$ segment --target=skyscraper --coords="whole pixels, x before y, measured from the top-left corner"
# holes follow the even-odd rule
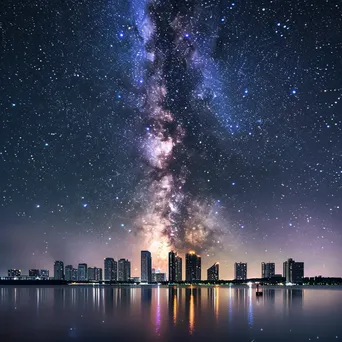
[[[212,281],[218,281],[219,279],[219,265],[216,261],[216,263],[210,267],[207,271],[207,280]]]
[[[94,272],[94,277],[96,281],[101,281],[102,279],[102,268],[99,268],[95,267]]]
[[[247,278],[247,263],[243,263],[242,262],[238,263],[235,263],[235,279],[238,280],[246,280]]]
[[[181,281],[182,279],[182,258],[178,256],[176,252],[172,251],[170,251],[168,257],[169,279],[169,282]]]
[[[182,281],[182,258],[178,256],[176,256],[176,281]]]
[[[55,261],[54,266],[54,279],[57,280],[64,280],[64,263],[61,261]]]
[[[78,279],[78,269],[74,268],[73,268],[71,272],[71,281],[77,281]]]
[[[118,277],[117,276],[117,262],[112,258],[105,258],[104,261],[104,280],[107,281],[117,281]]]
[[[78,281],[87,281],[88,279],[88,268],[86,263],[81,263],[79,264],[78,265]]]
[[[89,267],[88,270],[88,281],[98,281],[102,280],[102,270],[101,268],[93,267]]]
[[[268,263],[262,262],[261,265],[261,278],[270,278],[274,276],[275,274],[275,263]]]
[[[141,282],[144,283],[151,283],[152,281],[152,260],[151,253],[148,251],[141,251]]]
[[[190,251],[190,252],[186,254],[186,281],[189,282],[197,281],[201,280],[201,257],[194,252],[195,251]]]
[[[120,259],[118,262],[118,280],[121,281],[127,281],[130,279],[131,275],[131,267],[130,263],[128,259]]]
[[[72,281],[72,273],[73,267],[72,265],[69,265],[65,266],[65,280],[68,281]]]
[[[303,282],[304,274],[304,263],[302,262],[297,262],[291,258],[289,259],[283,263],[283,276],[286,280],[286,282],[295,283],[301,283]]]
[[[95,268],[89,267],[88,268],[88,280],[90,281],[94,281],[95,279]]]

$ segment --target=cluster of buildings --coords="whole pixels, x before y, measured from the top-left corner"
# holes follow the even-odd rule
[[[274,280],[281,279],[285,279],[286,283],[302,283],[304,276],[304,262],[297,262],[291,258],[283,263],[283,274],[275,274],[275,263],[270,263],[261,262],[261,279],[269,279]],[[243,263],[235,263],[235,280],[248,280],[247,273],[247,263]]]
[[[85,263],[79,263],[76,269],[71,265],[64,266],[63,260],[54,262],[54,280],[60,280],[84,282],[93,281],[123,282],[158,283],[167,281],[166,274],[152,268],[152,254],[145,250],[141,252],[141,277],[131,277],[131,262],[126,259],[120,259],[117,261],[110,257],[104,259],[103,269],[96,267],[90,267]],[[183,279],[183,259],[174,251],[170,251],[168,255],[168,283],[180,282],[184,280],[189,283],[202,281],[201,257],[193,251],[188,252],[185,256],[185,279]],[[261,263],[261,279],[281,280],[284,278],[287,283],[302,283],[304,276],[304,262],[296,262],[294,259],[289,259],[283,263],[283,274],[275,274],[275,263]],[[8,270],[8,277],[13,279],[49,279],[49,270],[43,270],[31,269],[28,276],[22,276],[20,270],[14,269]],[[240,262],[234,264],[235,280],[242,281],[248,280],[247,271],[247,263]],[[215,263],[207,269],[207,281],[219,281],[219,263]]]
[[[82,263],[78,264],[77,268],[74,268],[73,265],[67,265],[64,267],[63,261],[56,261],[54,264],[54,280],[78,281],[82,282],[93,281],[121,281],[123,282],[131,280],[131,264],[129,260],[125,259],[120,259],[116,261],[112,258],[104,258],[104,274],[102,268],[96,267],[88,267],[87,263]]]
[[[8,272],[8,277],[14,279],[21,278],[19,279],[28,280],[33,280],[37,279],[46,280],[50,279],[49,270],[31,269],[29,271],[28,275],[22,275],[22,271],[19,269],[9,269]]]

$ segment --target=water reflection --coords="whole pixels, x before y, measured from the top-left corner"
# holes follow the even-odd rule
[[[273,305],[275,302],[275,290],[273,289],[263,289],[263,299],[268,301],[269,303]]]
[[[197,288],[192,286],[190,287],[185,289],[185,299],[186,303],[188,303],[187,309],[187,313],[189,325],[189,333],[191,336],[194,332],[195,328],[195,321],[196,311],[199,311],[201,307],[201,288]]]
[[[155,324],[156,328],[155,330],[157,335],[159,335],[160,334],[161,318],[160,298],[160,288],[158,285],[157,292],[156,309],[155,320]]]
[[[251,328],[253,325],[253,300],[255,293],[251,286],[248,290],[248,323]]]
[[[306,290],[304,302],[304,290],[292,288],[263,288],[263,297],[256,297],[255,290],[247,287],[156,287],[146,286],[139,288],[102,286],[96,287],[76,286],[46,287],[38,288],[12,287],[0,288],[0,341],[44,342],[43,336],[51,336],[48,341],[94,341],[94,335],[100,342],[113,341],[184,341],[192,339],[201,342],[210,339],[219,341],[223,340],[236,341],[297,341],[294,334],[298,332],[301,341],[311,339],[314,332],[323,341],[329,342],[342,333],[338,319],[342,313],[342,290]],[[310,316],[310,329],[305,319]],[[325,303],[329,297],[329,306]],[[312,310],[313,306],[319,310]]]
[[[283,300],[285,304],[284,307],[288,311],[293,309],[291,308],[295,308],[297,310],[302,309],[303,303],[303,290],[301,289],[285,289],[283,292]]]
[[[178,294],[179,288],[178,290],[176,286],[172,287],[170,287],[168,292],[169,306],[170,317],[172,317],[173,324],[176,325],[177,321],[178,302]]]
[[[220,293],[220,289],[217,287],[210,287],[207,289],[208,305],[208,309],[210,309],[214,314],[217,321],[219,316],[219,311]]]

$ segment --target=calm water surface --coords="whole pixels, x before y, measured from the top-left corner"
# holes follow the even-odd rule
[[[323,289],[315,288],[305,289],[265,288],[263,297],[257,298],[254,289],[240,287],[202,288],[197,287],[189,288],[145,287],[138,288],[105,286],[101,287],[74,286],[58,287],[0,287],[0,341],[102,341],[209,341],[250,342],[273,341],[342,341],[342,289]]]

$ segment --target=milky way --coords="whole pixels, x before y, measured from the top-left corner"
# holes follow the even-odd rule
[[[196,43],[192,38],[199,25],[200,7],[196,1],[186,6],[179,5],[177,1],[153,2],[146,7],[147,15],[141,30],[148,59],[146,63],[147,72],[145,90],[145,102],[142,110],[146,117],[146,133],[142,138],[142,150],[148,162],[146,182],[152,183],[147,188],[145,209],[136,224],[149,243],[149,247],[157,258],[165,259],[169,248],[175,248],[183,252],[190,247],[202,251],[220,243],[219,223],[214,214],[214,199],[202,196],[192,191],[190,186],[192,171],[191,158],[204,151],[191,149],[189,137],[193,125],[198,125],[199,119],[193,120],[194,116],[208,115],[205,102],[201,99],[196,101],[196,97],[203,80],[202,71],[195,63],[198,55]]]

